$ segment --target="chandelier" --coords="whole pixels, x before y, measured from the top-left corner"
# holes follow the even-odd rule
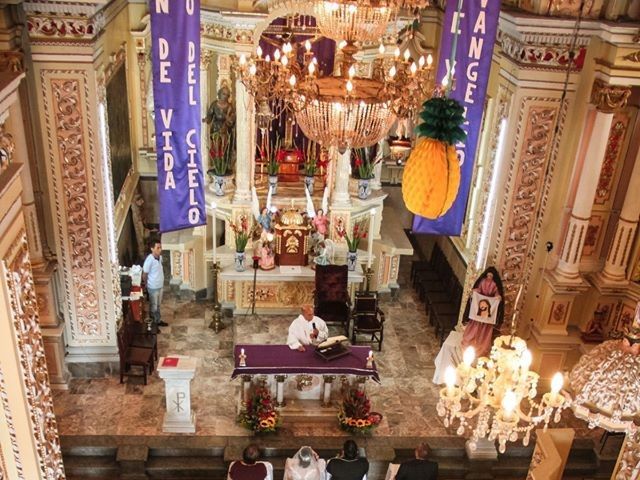
[[[322,0],[314,2],[313,13],[316,19],[319,30],[323,36],[339,41],[343,40],[349,43],[360,42],[378,42],[386,32],[388,24],[396,19],[400,9],[408,9],[417,14],[418,9],[425,7],[430,4],[428,0]]]
[[[471,432],[469,447],[474,451],[478,440],[485,437],[490,441],[498,441],[500,454],[506,451],[506,441],[515,442],[522,434],[525,447],[529,443],[531,430],[543,422],[545,431],[552,418],[555,423],[560,420],[561,411],[568,406],[564,396],[560,393],[563,383],[562,373],[555,373],[551,383],[551,391],[543,395],[540,401],[536,401],[539,375],[529,369],[532,360],[532,356],[525,341],[515,335],[515,313],[511,325],[511,335],[500,336],[494,340],[489,357],[479,357],[474,367],[475,353],[474,347],[469,347],[464,351],[463,360],[455,369],[449,366],[445,372],[445,387],[440,391],[437,412],[444,420],[446,428],[458,422],[457,435],[463,435],[467,431]]]
[[[357,76],[355,54],[359,49],[352,43],[340,44],[342,60],[338,75],[318,77],[318,63],[311,52],[311,44],[307,39],[301,64],[297,59],[297,46],[285,42],[281,51],[276,49],[273,60],[269,55],[263,57],[259,46],[255,56],[248,58],[241,56],[237,66],[241,81],[256,100],[258,126],[266,125],[277,112],[271,112],[274,104],[278,110],[289,110],[295,113],[297,123],[308,138],[326,147],[337,147],[342,153],[348,148],[357,148],[372,145],[384,137],[397,117],[401,119],[409,118],[416,113],[423,99],[432,88],[432,56],[413,61],[407,49],[402,56],[397,48],[393,59],[383,59],[385,48],[382,44],[379,49],[380,56],[375,63],[371,78]]]

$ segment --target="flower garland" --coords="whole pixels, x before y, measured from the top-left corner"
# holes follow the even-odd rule
[[[271,397],[269,390],[265,387],[257,387],[253,392],[248,402],[244,404],[238,416],[237,421],[246,428],[258,433],[271,432],[275,432],[279,426],[279,417]]]
[[[382,415],[376,412],[371,412],[371,404],[365,392],[361,391],[356,388],[350,388],[344,396],[338,415],[339,424],[341,429],[352,434],[358,434],[367,435],[372,433],[375,428],[379,425],[382,419]]]

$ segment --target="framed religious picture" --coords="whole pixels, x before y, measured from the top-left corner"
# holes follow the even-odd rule
[[[485,296],[473,290],[472,294],[469,318],[476,321],[489,324],[495,324],[497,320],[498,308],[501,301],[500,297],[491,297]]]

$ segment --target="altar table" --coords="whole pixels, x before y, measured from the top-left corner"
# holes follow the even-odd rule
[[[291,273],[281,270],[279,266],[270,271],[257,270],[255,298],[256,296],[255,311],[261,314],[298,314],[301,304],[314,304],[315,276],[315,270],[307,266],[301,266],[297,272]],[[225,308],[233,308],[235,313],[245,314],[251,311],[253,295],[253,268],[248,268],[242,272],[235,271],[234,265],[224,266],[219,275],[219,299]],[[350,271],[348,277],[348,291],[352,301],[356,291],[364,280],[364,276],[361,271]],[[249,266],[251,262],[250,256],[248,262]]]
[[[336,376],[342,376],[344,382],[350,377],[355,377],[359,383],[363,384],[366,379],[371,379],[380,384],[380,380],[375,361],[372,368],[366,368],[366,359],[371,349],[367,346],[351,346],[349,354],[331,361],[326,361],[314,352],[314,346],[308,346],[306,351],[302,352],[290,349],[287,345],[271,345],[239,344],[234,347],[234,369],[232,373],[232,379],[242,375],[244,385],[241,394],[243,400],[247,399],[249,387],[253,376],[261,376],[266,384],[270,378],[275,379],[276,387],[276,403],[284,406],[285,392],[285,379],[289,376],[297,375],[289,382],[288,397],[294,396],[299,399],[317,398],[322,400],[323,405],[328,405],[331,400],[332,383]],[[239,356],[242,348],[246,356],[246,366],[239,366]],[[320,375],[324,381],[320,384]]]

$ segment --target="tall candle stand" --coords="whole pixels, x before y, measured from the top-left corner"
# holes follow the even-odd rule
[[[209,326],[216,334],[226,327],[222,321],[222,316],[221,305],[218,299],[218,275],[220,271],[220,266],[218,262],[214,262],[212,267],[213,275],[213,313],[212,320]]]

